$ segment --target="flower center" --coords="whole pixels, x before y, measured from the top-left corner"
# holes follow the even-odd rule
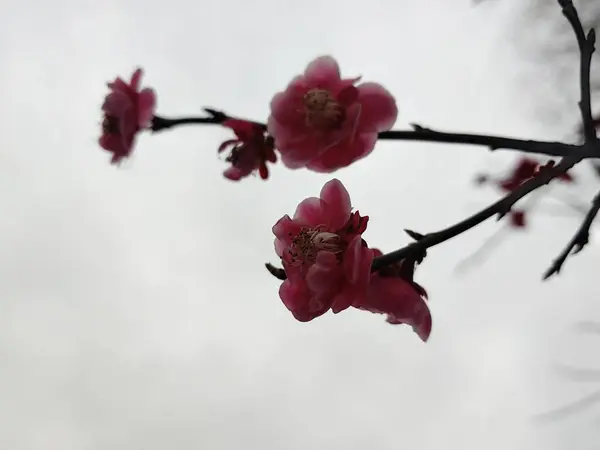
[[[320,251],[327,251],[338,254],[343,252],[343,242],[338,234],[321,231],[320,229],[304,228],[292,239],[292,245],[289,251],[291,257],[292,263],[296,263],[300,264],[308,262],[315,263],[317,255]]]
[[[343,106],[335,100],[329,91],[316,88],[309,91],[305,94],[303,99],[306,125],[312,128],[324,131],[339,128],[345,119],[345,110]]]
[[[119,120],[116,116],[106,115],[104,118],[102,125],[103,132],[107,134],[119,134],[120,130],[119,124]]]

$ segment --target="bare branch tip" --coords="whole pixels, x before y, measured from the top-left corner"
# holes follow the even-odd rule
[[[282,268],[278,268],[273,265],[269,263],[265,263],[265,267],[269,272],[272,275],[276,278],[283,281],[287,279],[287,276],[284,269]]]
[[[560,272],[560,267],[555,264],[553,264],[544,274],[542,280],[546,281],[555,275],[558,275]]]
[[[422,234],[408,229],[404,229],[403,231],[409,236],[416,241],[418,241],[424,238],[426,236]]]

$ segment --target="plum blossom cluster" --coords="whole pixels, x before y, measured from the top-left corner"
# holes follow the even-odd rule
[[[106,97],[102,106],[104,117],[102,124],[102,134],[98,141],[101,147],[112,154],[111,163],[117,164],[131,155],[135,144],[136,137],[140,131],[148,128],[154,115],[156,104],[156,96],[154,90],[150,88],[140,89],[142,70],[137,68],[128,83],[118,77],[113,82],[107,83],[110,91]]]
[[[280,92],[275,92],[270,102],[270,113],[263,123],[230,116],[220,111],[205,108],[205,117],[167,118],[156,114],[156,97],[154,89],[141,86],[142,70],[137,68],[128,82],[118,77],[108,85],[109,91],[102,105],[103,117],[100,146],[111,155],[111,164],[118,164],[132,155],[139,134],[144,131],[158,132],[185,124],[220,125],[231,134],[216,150],[229,166],[222,173],[226,179],[237,182],[255,174],[264,180],[269,179],[271,165],[278,163],[291,170],[305,169],[320,173],[333,173],[371,155],[378,140],[417,141],[480,146],[493,150],[503,149],[561,159],[556,164],[553,159],[543,163],[525,156],[507,176],[497,177],[483,175],[478,178],[479,185],[490,182],[504,194],[501,199],[461,221],[438,231],[425,234],[405,230],[415,242],[385,254],[368,244],[364,237],[369,218],[352,209],[349,193],[336,177],[324,184],[319,197],[309,197],[300,203],[292,217],[285,215],[274,224],[275,252],[283,268],[266,265],[270,273],[282,281],[279,291],[280,299],[296,320],[308,323],[329,311],[338,314],[351,308],[386,315],[388,324],[409,324],[423,341],[428,340],[433,326],[425,289],[414,281],[415,267],[424,260],[427,250],[459,235],[495,216],[508,216],[512,228],[526,227],[526,209],[512,208],[521,199],[556,179],[570,184],[575,180],[570,170],[584,160],[600,160],[600,141],[596,138],[595,126],[600,122],[592,118],[589,73],[595,38],[593,30],[586,35],[571,0],[558,0],[561,10],[574,29],[581,53],[580,68],[582,134],[585,142],[577,145],[558,142],[525,140],[506,137],[436,131],[416,124],[409,130],[392,130],[399,114],[396,100],[386,88],[376,82],[362,82],[360,77],[344,77],[336,60],[330,56],[318,56]],[[583,223],[548,271],[546,277],[559,272],[568,255],[583,248],[587,242],[590,226],[600,209],[600,192],[593,200]]]
[[[359,83],[360,77],[342,78],[337,60],[330,56],[321,56],[310,62],[302,74],[295,77],[282,92],[276,93],[270,103],[271,113],[267,120],[267,125],[220,115],[214,121],[233,131],[235,138],[224,142],[218,149],[219,153],[231,147],[230,152],[226,159],[230,166],[224,173],[225,178],[236,181],[257,172],[264,179],[268,179],[267,163],[274,163],[278,160],[277,153],[285,166],[290,169],[306,168],[320,173],[331,173],[369,155],[374,149],[379,133],[390,130],[396,122],[398,110],[394,97],[380,84],[371,82]],[[103,106],[104,116],[100,146],[113,155],[112,162],[116,164],[132,154],[137,134],[145,129],[161,130],[160,119],[152,123],[156,105],[154,90],[147,88],[140,91],[141,69],[137,69],[128,84],[119,78],[108,84],[110,91]]]
[[[292,218],[285,214],[273,227],[276,254],[281,258],[287,278],[281,285],[279,292],[282,301],[297,320],[307,322],[331,310],[335,315],[351,307],[375,313],[386,314],[389,324],[409,324],[422,340],[426,341],[431,331],[432,319],[426,302],[427,292],[413,280],[416,261],[405,259],[375,272],[371,271],[373,258],[383,253],[375,248],[370,248],[362,236],[367,228],[369,217],[360,215],[358,211],[353,212],[348,192],[339,180],[334,179],[324,184],[319,197],[306,198],[298,206]]]
[[[279,288],[280,299],[298,321],[307,322],[329,311],[336,313],[352,308],[386,315],[389,323],[410,325],[423,340],[427,340],[431,331],[431,316],[425,301],[427,292],[413,280],[415,261],[404,260],[372,273],[371,268],[374,257],[383,254],[377,249],[369,248],[362,236],[367,227],[368,218],[352,211],[349,194],[339,180],[333,179],[323,186],[320,198],[312,197],[301,202],[292,218],[284,216],[273,227],[276,254],[281,258],[287,278]],[[321,56],[310,62],[302,74],[295,77],[282,92],[276,93],[271,102],[271,112],[266,125],[241,119],[218,117],[217,122],[232,131],[236,137],[225,141],[218,147],[218,153],[229,151],[226,161],[231,165],[223,172],[227,179],[237,181],[254,173],[266,180],[269,175],[268,163],[276,163],[279,159],[290,169],[306,168],[317,172],[331,173],[371,154],[380,132],[391,130],[397,118],[398,111],[394,97],[381,85],[373,82],[359,84],[360,77],[342,78],[338,64],[331,56]],[[156,96],[151,88],[140,89],[142,70],[137,68],[128,84],[120,78],[108,84],[110,91],[103,105],[104,118],[100,146],[112,154],[111,163],[116,164],[132,154],[137,134],[152,127],[156,104]]]

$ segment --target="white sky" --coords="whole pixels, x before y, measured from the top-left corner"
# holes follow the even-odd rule
[[[146,70],[145,83],[157,89],[159,115],[196,115],[204,105],[265,121],[270,98],[315,56],[331,53],[339,60],[343,73],[382,83],[398,97],[401,128],[413,121],[434,128],[557,140],[570,133],[569,125],[550,127],[531,115],[531,87],[514,82],[522,66],[504,33],[506,13],[492,5],[473,10],[467,0],[292,1],[188,0],[155,1],[7,0],[0,19],[0,134],[3,220],[0,224],[0,446],[3,450],[378,449],[596,450],[600,406],[561,421],[538,425],[534,417],[599,389],[600,383],[576,383],[557,376],[551,365],[560,363],[592,368],[600,336],[578,335],[571,326],[579,320],[600,320],[597,285],[598,248],[591,248],[569,261],[561,277],[542,284],[539,277],[579,224],[574,218],[534,217],[534,230],[510,237],[484,266],[460,278],[452,272],[457,262],[497,228],[492,222],[434,249],[416,276],[430,293],[435,329],[425,346],[409,329],[387,325],[383,317],[353,310],[304,323],[296,322],[277,297],[278,282],[265,272],[263,262],[276,262],[271,226],[305,197],[316,195],[330,176],[276,167],[268,183],[249,178],[238,184],[223,179],[215,148],[229,133],[217,127],[189,127],[140,138],[134,158],[121,170],[109,165],[109,156],[97,146],[105,84],[117,74],[128,76],[138,64]],[[470,182],[477,171],[503,167],[514,156],[505,152],[492,155],[482,148],[385,141],[365,160],[335,174],[349,188],[354,206],[371,217],[366,237],[369,244],[389,251],[407,243],[402,227],[425,232],[448,226],[495,197],[490,191],[475,192]],[[538,80],[550,69],[539,67]]]

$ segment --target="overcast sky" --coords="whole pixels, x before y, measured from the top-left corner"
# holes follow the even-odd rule
[[[484,266],[458,277],[453,271],[456,263],[499,227],[493,221],[432,250],[415,278],[429,290],[434,323],[430,343],[424,344],[407,328],[387,325],[383,317],[357,311],[326,315],[309,323],[297,323],[278,298],[279,282],[264,271],[263,262],[276,262],[271,225],[334,176],[275,167],[268,183],[254,177],[235,184],[224,179],[215,148],[230,135],[220,127],[190,127],[140,137],[134,157],[119,169],[97,145],[106,82],[139,66],[145,69],[144,83],[157,89],[159,115],[197,115],[205,105],[264,122],[271,97],[316,56],[330,53],[339,60],[343,73],[382,83],[396,96],[400,110],[398,129],[414,122],[434,128],[558,140],[570,134],[572,122],[552,126],[532,115],[530,93],[545,81],[549,67],[530,68],[530,85],[515,82],[524,64],[505,33],[510,7],[489,5],[473,10],[468,0],[396,0],[210,1],[70,0],[7,2],[1,7],[0,32],[0,174],[3,180],[0,267],[0,448],[8,450],[275,450],[376,449],[597,450],[600,405],[552,423],[537,423],[534,417],[600,389],[600,382],[575,382],[555,374],[554,363],[600,369],[596,354],[600,336],[577,334],[572,325],[581,320],[600,320],[596,280],[600,247],[592,247],[568,262],[561,277],[542,284],[541,275],[579,224],[578,219],[534,216],[531,231],[511,235]],[[365,239],[386,252],[409,242],[400,230],[434,231],[457,221],[496,198],[495,191],[475,191],[470,181],[478,171],[503,168],[515,155],[481,148],[405,142],[381,142],[370,157],[335,174],[349,189],[353,206],[371,217]],[[590,199],[595,187],[585,172],[580,200]]]

